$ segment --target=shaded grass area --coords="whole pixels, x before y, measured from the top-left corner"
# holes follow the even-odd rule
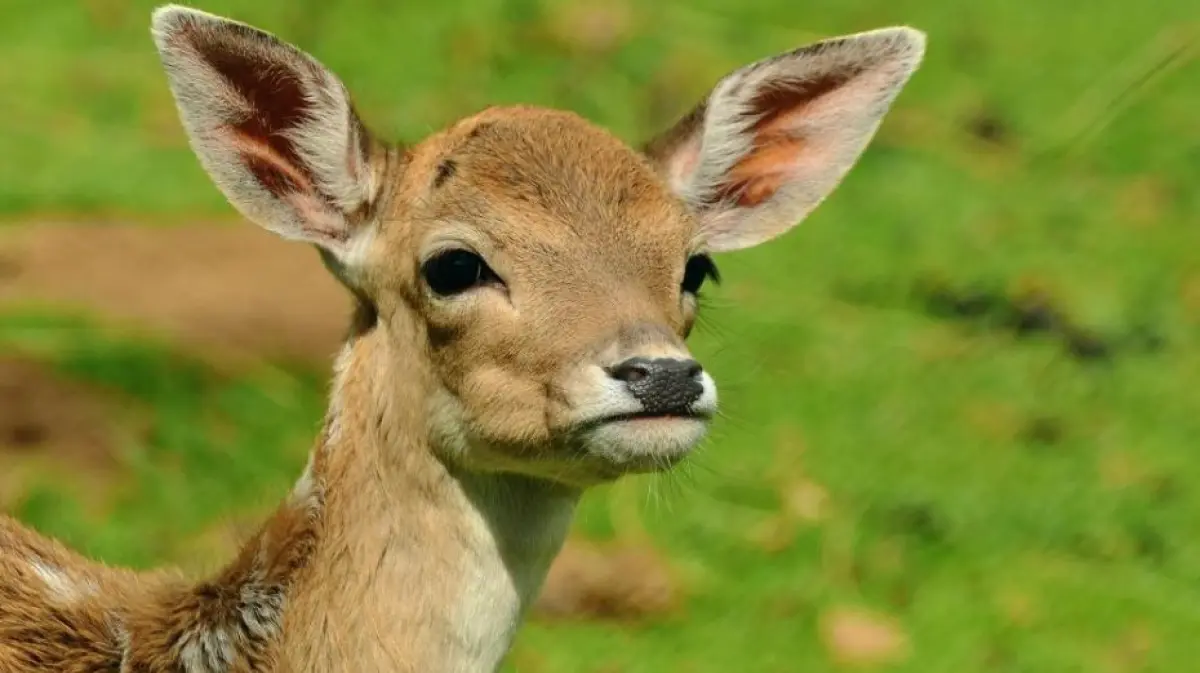
[[[1080,11],[1065,3],[985,2],[952,8],[925,0],[787,3],[776,0],[612,5],[608,11],[534,0],[473,0],[466,2],[211,2],[204,7],[258,23],[304,45],[345,77],[367,119],[388,136],[411,139],[490,102],[528,102],[572,108],[634,140],[669,122],[730,67],[822,36],[905,22],[929,31],[930,55],[871,149],[844,184],[798,231],[766,247],[718,259],[728,283],[712,295],[695,348],[720,382],[728,416],[691,470],[670,480],[637,480],[588,496],[577,527],[590,537],[621,537],[640,525],[675,562],[693,597],[683,615],[651,625],[531,624],[522,634],[509,669],[516,671],[821,671],[835,668],[821,621],[835,605],[864,605],[896,618],[912,649],[897,671],[1175,671],[1189,667],[1190,638],[1200,626],[1199,494],[1200,266],[1200,142],[1196,10],[1186,0],[1163,0],[1138,6],[1102,0]],[[15,514],[105,560],[142,566],[166,560],[205,567],[226,545],[221,522],[250,520],[284,492],[301,467],[323,405],[323,380],[283,370],[220,373],[167,347],[112,335],[73,318],[25,313],[0,317],[1,347],[37,354],[63,375],[104,386],[150,427],[119,445],[121,475],[96,508],[63,486],[53,468],[27,486]],[[13,218],[50,214],[129,215],[155,221],[230,214],[185,147],[146,33],[148,2],[31,3],[20,0],[0,29],[0,59],[31,66],[0,71],[12,104],[3,111],[0,211]]]
[[[216,372],[204,362],[165,345],[127,339],[76,319],[42,313],[9,314],[0,319],[0,344],[4,349],[48,364],[56,374],[97,386],[116,400],[122,421],[139,426],[139,432],[117,434],[112,451],[124,474],[107,489],[104,508],[89,507],[97,498],[82,501],[60,487],[54,470],[24,485],[27,491],[13,511],[17,516],[91,554],[115,563],[145,567],[169,558],[203,570],[190,544],[210,526],[224,524],[240,515],[259,516],[281,498],[301,469],[325,405],[322,382],[311,376],[265,369],[236,376]],[[73,466],[59,463],[56,468],[69,473]]]

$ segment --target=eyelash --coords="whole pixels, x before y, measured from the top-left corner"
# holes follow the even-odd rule
[[[683,278],[681,282],[681,289],[684,293],[698,296],[699,292],[705,281],[710,279],[715,283],[720,284],[720,273],[709,255],[705,254],[697,254],[687,259]]]

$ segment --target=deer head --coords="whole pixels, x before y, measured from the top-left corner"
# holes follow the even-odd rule
[[[393,384],[423,391],[405,403],[423,405],[430,445],[439,456],[468,470],[514,472],[581,486],[675,464],[700,442],[717,407],[717,386],[685,346],[704,283],[718,278],[713,255],[765,243],[794,227],[833,190],[864,150],[888,108],[923,58],[924,36],[911,28],[891,28],[827,41],[749,65],[727,75],[685,118],[638,150],[572,113],[529,107],[489,108],[408,148],[375,139],[358,116],[342,82],[314,58],[254,27],[170,5],[154,13],[155,38],[188,138],[202,165],[232,205],[248,219],[283,237],[315,245],[335,276],[359,299],[367,328],[385,334],[390,358],[419,363]]]

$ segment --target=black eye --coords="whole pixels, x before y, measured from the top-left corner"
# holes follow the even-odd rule
[[[465,250],[455,249],[443,252],[426,261],[421,268],[422,275],[430,288],[436,294],[445,296],[462,293],[477,286],[491,282],[499,282],[499,278],[495,274],[478,255]]]
[[[684,276],[681,286],[683,292],[694,295],[698,293],[705,280],[710,278],[715,282],[720,282],[720,276],[714,263],[708,255],[701,254],[690,257],[686,264]]]

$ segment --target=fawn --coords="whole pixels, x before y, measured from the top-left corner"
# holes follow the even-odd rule
[[[197,584],[166,571],[142,574],[102,566],[0,517],[0,672],[224,672],[391,671],[476,673],[497,670],[566,533],[578,498],[590,486],[631,474],[671,469],[701,441],[718,404],[715,384],[686,348],[702,284],[718,275],[710,255],[757,245],[789,231],[830,193],[856,161],[924,55],[924,34],[909,28],[890,28],[829,40],[748,65],[725,76],[689,115],[637,150],[572,113],[532,107],[489,108],[407,148],[382,142],[366,131],[342,83],[315,59],[260,29],[195,10],[168,4],[153,12],[152,32],[188,141],[214,183],[243,217],[281,236],[314,245],[324,263],[356,300],[351,329],[336,362],[328,412],[304,473],[287,499],[226,568]]]

